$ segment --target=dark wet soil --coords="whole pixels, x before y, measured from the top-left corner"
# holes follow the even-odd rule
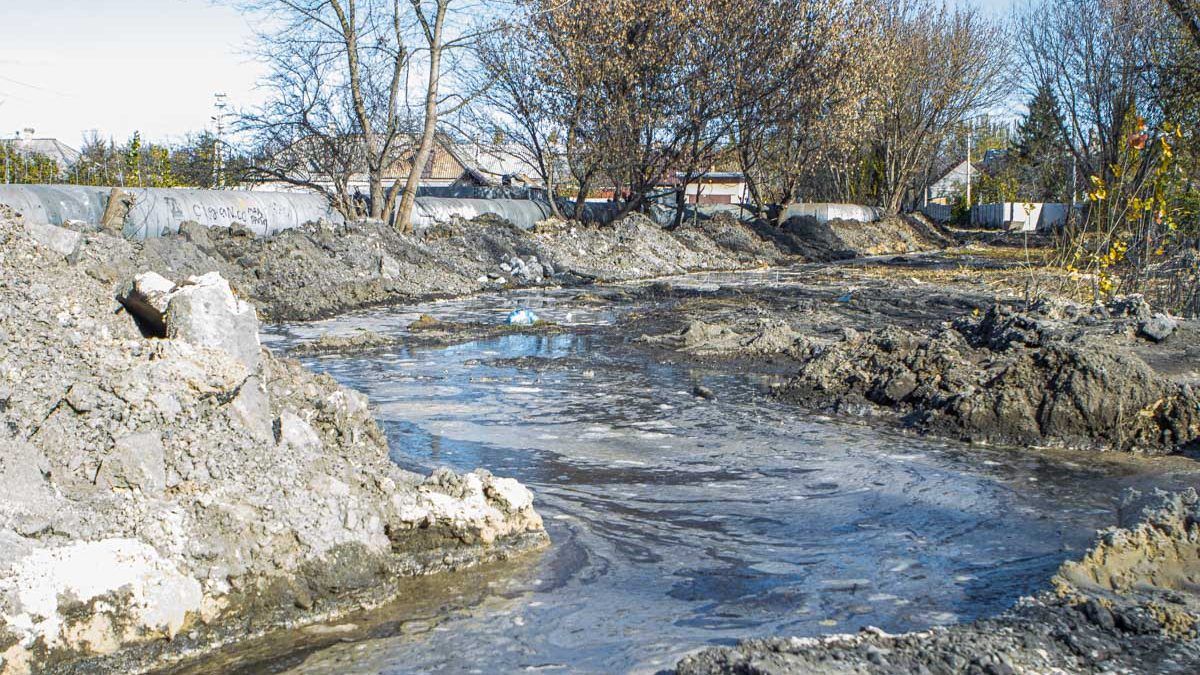
[[[554,543],[546,553],[487,582],[483,592],[431,591],[416,605],[401,603],[339,630],[346,643],[314,645],[311,636],[278,636],[248,659],[233,653],[228,663],[299,672],[651,672],[671,668],[684,654],[758,635],[824,636],[874,626],[893,633],[953,625],[1003,613],[1022,597],[1046,588],[1062,561],[1081,557],[1095,530],[1119,522],[1122,488],[1183,487],[1198,482],[1192,460],[981,446],[894,433],[892,424],[846,424],[846,417],[817,415],[777,395],[798,369],[790,355],[752,349],[701,354],[635,340],[641,334],[666,335],[698,316],[753,317],[766,326],[788,311],[828,334],[889,319],[912,328],[990,304],[985,292],[953,287],[930,289],[927,302],[839,267],[706,275],[585,291],[517,292],[357,315],[329,322],[282,327],[269,337],[278,349],[365,329],[397,340],[394,345],[366,353],[326,354],[308,363],[369,395],[389,436],[394,460],[406,467],[482,466],[520,479],[534,490]],[[857,658],[832,649],[818,661],[779,659],[794,672],[820,671],[836,660],[861,669],[1004,672],[1003,666],[1052,663],[995,656],[1064,643],[1055,636],[1078,632],[1082,650],[1092,643],[1085,614],[1063,615],[1046,600],[1015,620],[999,619],[957,632],[945,667],[903,655],[928,649],[917,639],[907,651],[865,640]],[[440,343],[419,344],[409,326],[424,313],[459,326],[493,326],[514,307],[529,306],[564,331],[548,334],[466,329]],[[744,672],[742,652],[716,652],[687,666],[698,672]],[[1146,638],[1117,662],[1169,644]],[[870,646],[894,651],[882,667],[871,654]],[[759,651],[796,651],[788,639]],[[993,633],[986,655],[971,642]],[[429,602],[443,619],[429,619]],[[845,280],[856,288],[845,301]],[[1020,621],[1041,621],[1027,632]]]

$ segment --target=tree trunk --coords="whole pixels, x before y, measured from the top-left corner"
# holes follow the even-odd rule
[[[543,166],[543,170],[545,174],[545,179],[547,195],[551,216],[562,221],[562,214],[556,199],[556,188],[553,173],[553,158],[552,154],[548,163],[545,158],[545,152],[540,159]]]
[[[686,207],[686,195],[687,181],[680,188],[676,190],[676,211],[671,229],[677,229],[682,226]]]
[[[589,182],[586,178],[580,182],[579,189],[574,206],[574,211],[572,215],[573,219],[577,221],[583,222],[583,218],[587,195],[589,190]]]
[[[412,232],[412,215],[415,205],[420,179],[432,150],[438,121],[437,115],[438,95],[440,76],[440,64],[442,53],[442,33],[446,7],[446,0],[440,0],[437,6],[437,12],[431,33],[426,33],[429,37],[430,54],[429,75],[425,103],[425,120],[419,147],[413,161],[395,218],[395,226],[403,233]]]

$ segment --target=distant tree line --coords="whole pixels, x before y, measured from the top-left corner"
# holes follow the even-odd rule
[[[0,180],[6,179],[12,183],[52,183],[105,186],[136,187],[183,187],[210,188],[237,185],[244,179],[251,161],[236,147],[222,142],[219,170],[216,161],[217,138],[209,131],[189,135],[180,142],[169,144],[144,141],[140,133],[136,132],[122,143],[94,134],[86,136],[80,149],[79,159],[71,166],[61,166],[55,159],[39,154],[19,151],[0,140]]]

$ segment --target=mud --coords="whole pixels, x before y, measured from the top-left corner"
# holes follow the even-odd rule
[[[1050,589],[1019,601],[1014,608],[994,618],[923,632],[892,636],[869,626],[857,634],[803,639],[777,638],[747,641],[734,648],[710,649],[683,659],[677,666],[678,675],[710,675],[718,673],[973,673],[1138,672],[1189,673],[1200,670],[1200,646],[1195,629],[1200,617],[1200,596],[1196,593],[1200,564],[1200,502],[1194,489],[1172,495],[1159,495],[1160,504],[1146,510],[1137,525],[1106,530],[1081,560],[1063,563]]]
[[[115,298],[128,280],[118,280],[111,252],[129,251],[128,243],[105,235],[40,229],[0,221],[0,481],[7,497],[0,501],[0,672],[136,672],[279,627],[326,619],[392,598],[395,578],[469,566],[542,547],[547,540],[529,492],[520,483],[483,472],[422,475],[402,470],[389,460],[386,439],[372,417],[365,397],[259,347],[258,320],[218,276],[164,281],[166,338],[151,338]]]
[[[665,333],[654,317],[635,317],[630,329],[647,334],[643,342],[701,359],[756,359],[776,362],[790,374],[775,394],[802,408],[972,442],[1163,454],[1190,450],[1200,435],[1200,401],[1195,356],[1200,340],[1197,324],[1157,315],[1136,295],[1094,307],[1050,298],[1028,304],[1024,299],[953,283],[933,284],[904,276],[914,261],[903,259],[798,275],[800,281],[779,286],[729,287],[698,294],[695,288],[675,289],[678,300]],[[1161,341],[1148,336],[1165,320],[1171,329]],[[867,276],[885,266],[891,278]]]

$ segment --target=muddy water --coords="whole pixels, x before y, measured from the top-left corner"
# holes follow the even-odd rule
[[[670,667],[686,651],[759,634],[815,635],[874,626],[897,632],[966,620],[998,611],[1044,584],[1060,561],[1085,547],[1093,531],[1116,521],[1115,495],[1121,485],[1142,482],[1155,465],[1125,463],[1098,468],[1091,457],[982,449],[909,437],[805,415],[765,395],[775,374],[660,360],[607,326],[622,312],[656,308],[582,304],[564,292],[486,297],[352,316],[328,322],[272,329],[264,341],[277,348],[322,334],[365,328],[398,335],[422,311],[445,319],[498,321],[516,304],[532,307],[545,318],[578,328],[559,336],[514,335],[442,348],[407,348],[363,357],[311,359],[308,364],[369,395],[387,433],[395,462],[413,470],[486,468],[532,487],[554,543],[549,550],[505,566],[502,574],[467,576],[421,592],[419,600],[389,608],[388,628],[356,634],[363,639],[273,661],[304,673],[387,672],[651,672]],[[716,391],[715,401],[692,396],[696,383]]]

